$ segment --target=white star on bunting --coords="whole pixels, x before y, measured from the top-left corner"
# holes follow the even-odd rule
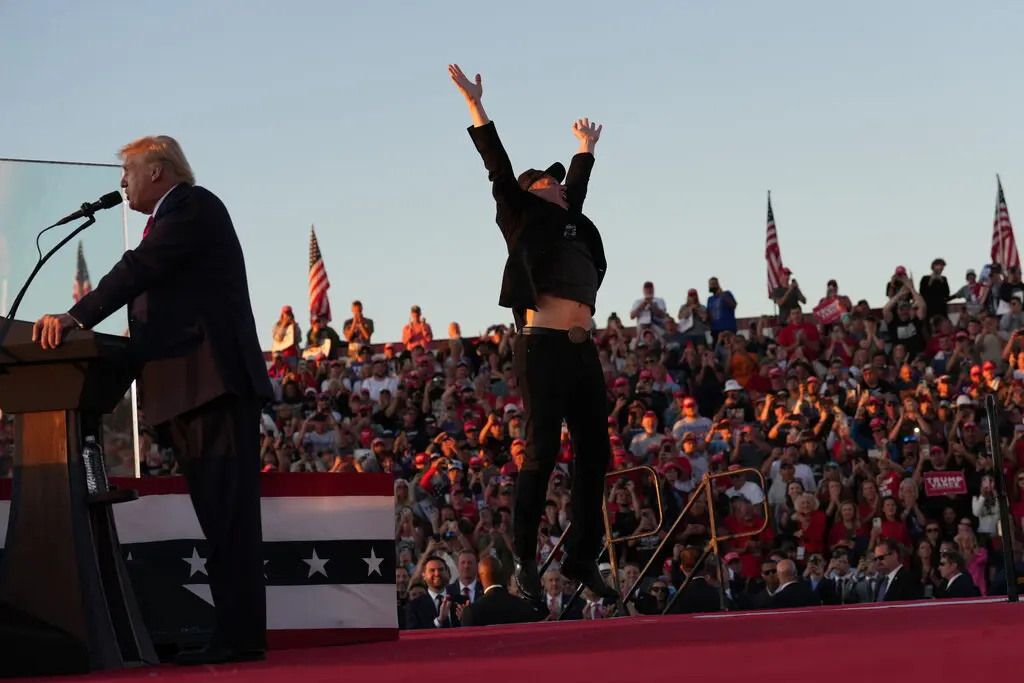
[[[195,547],[193,547],[193,552],[191,558],[180,558],[189,564],[190,568],[190,578],[197,573],[201,573],[207,576],[206,564],[207,560],[200,557]]]
[[[319,558],[314,548],[312,555],[312,558],[303,560],[309,567],[308,578],[312,578],[314,574],[319,573],[326,577],[327,577],[325,566],[329,560]]]
[[[373,547],[371,547],[371,552],[369,558],[361,558],[368,564],[368,576],[369,576],[376,572],[379,576],[382,576],[381,565],[383,558],[379,558],[375,555],[375,551]]]

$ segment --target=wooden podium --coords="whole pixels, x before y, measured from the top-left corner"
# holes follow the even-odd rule
[[[142,618],[123,561],[111,504],[136,498],[138,493],[110,488],[105,475],[88,480],[82,446],[90,435],[102,446],[102,415],[112,411],[128,390],[138,370],[125,338],[79,331],[71,332],[58,350],[44,350],[31,339],[32,323],[14,321],[0,351],[0,410],[15,417],[15,446],[10,514],[0,576],[0,676],[61,675],[159,663]]]

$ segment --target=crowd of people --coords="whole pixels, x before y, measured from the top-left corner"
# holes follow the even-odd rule
[[[572,604],[555,557],[543,579],[548,603],[541,611],[485,617],[510,620],[604,617],[613,615],[782,607],[1005,594],[1004,551],[1021,564],[1020,530],[1024,517],[1024,445],[1024,289],[1019,270],[992,266],[953,289],[940,258],[917,284],[898,266],[877,302],[851,301],[832,280],[815,304],[787,270],[773,295],[777,315],[742,321],[735,316],[736,298],[714,277],[705,300],[692,288],[675,312],[648,282],[625,316],[612,314],[596,336],[607,382],[611,472],[642,464],[654,468],[658,489],[644,469],[608,479],[608,511],[613,536],[631,539],[614,547],[622,591],[639,584],[620,609],[586,592]],[[304,335],[290,306],[275,323],[269,371],[279,397],[265,413],[261,456],[265,472],[390,472],[395,474],[395,533],[400,620],[404,628],[454,627],[491,584],[516,592],[508,577],[512,565],[510,508],[524,449],[522,408],[510,350],[512,330],[497,324],[479,338],[466,338],[454,322],[440,340],[415,305],[399,342],[378,345],[373,323],[357,300],[338,331],[326,319],[314,320]],[[537,553],[544,562],[571,521],[572,439],[563,429],[563,452],[550,484]],[[1001,449],[1011,501],[1011,533],[1000,525],[989,446]],[[143,474],[174,473],[173,457],[145,440]],[[717,555],[697,563],[711,535],[712,518],[719,535],[734,534]],[[982,404],[993,394],[1003,410],[995,432],[989,431]],[[686,514],[665,543],[670,528],[681,512]],[[609,557],[601,568],[612,583]]]

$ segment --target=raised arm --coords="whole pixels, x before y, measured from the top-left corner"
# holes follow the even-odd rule
[[[570,164],[565,181],[566,193],[566,200],[570,210],[581,211],[586,197],[590,175],[594,162],[594,152],[604,126],[590,123],[588,117],[576,121],[573,125],[573,133],[580,141],[580,147]]]
[[[508,156],[497,134],[494,124],[489,119],[482,105],[482,79],[478,73],[472,82],[463,72],[459,66],[454,64],[448,66],[450,77],[466,100],[473,124],[469,129],[469,133],[483,160],[489,179],[492,183],[492,193],[500,209],[502,205],[512,205],[518,202],[522,193]]]

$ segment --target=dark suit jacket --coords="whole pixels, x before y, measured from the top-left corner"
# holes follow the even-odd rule
[[[406,609],[406,629],[411,630],[435,629],[434,620],[439,616],[436,604],[428,592],[409,602]],[[449,618],[440,622],[440,628],[451,628],[461,626],[454,605],[465,604],[465,599],[461,596],[450,596],[453,603]]]
[[[717,587],[713,586],[703,577],[695,577],[683,591],[674,601],[668,613],[673,614],[691,614],[721,612],[721,604],[719,591]]]
[[[586,602],[581,596],[572,602],[572,604],[563,619],[567,621],[574,620],[581,620],[583,617],[583,609]],[[538,602],[537,607],[541,612],[543,618],[547,618],[549,615],[548,597],[545,593],[542,600]],[[571,594],[562,594],[559,609],[559,614],[564,611],[572,596]]]
[[[536,309],[537,294],[531,271],[532,262],[538,259],[563,236],[564,227],[570,224],[576,226],[577,234],[589,247],[598,275],[599,289],[608,267],[601,237],[595,225],[582,212],[594,156],[590,154],[578,154],[573,157],[565,179],[567,210],[522,189],[496,131],[495,124],[491,122],[483,127],[469,127],[469,133],[487,169],[497,207],[496,221],[505,239],[508,252],[498,305],[523,314],[526,309]]]
[[[852,575],[843,580],[832,578],[825,578],[819,584],[817,591],[823,604],[828,605],[832,605],[855,604],[858,600],[856,589],[856,580]]]
[[[947,582],[941,592],[941,597],[946,598],[972,598],[980,596],[980,592],[970,575],[962,573],[951,583]]]
[[[145,364],[140,379],[140,390],[147,423],[155,426],[227,394],[265,399],[273,396],[252,312],[243,253],[227,209],[217,197],[204,188],[181,184],[169,192],[162,202],[147,235],[135,249],[128,250],[98,285],[68,312],[84,327],[89,330],[123,307],[131,304],[129,324],[133,346]]]
[[[769,609],[793,609],[821,605],[821,599],[807,582],[797,581],[774,593],[769,602]]]
[[[907,568],[903,567],[898,572],[889,586],[882,601],[886,602],[920,600],[923,596],[923,588],[920,582],[913,579],[911,573]]]
[[[447,585],[445,591],[449,595],[455,597],[462,597],[461,589],[458,582],[454,582]],[[481,598],[484,593],[484,589],[479,580],[476,583],[473,595],[471,597],[471,601],[475,602]]]
[[[538,604],[510,595],[503,587],[497,586],[487,591],[484,595],[463,609],[461,620],[462,626],[485,626],[505,624],[530,623],[543,620],[547,615],[540,608]]]

